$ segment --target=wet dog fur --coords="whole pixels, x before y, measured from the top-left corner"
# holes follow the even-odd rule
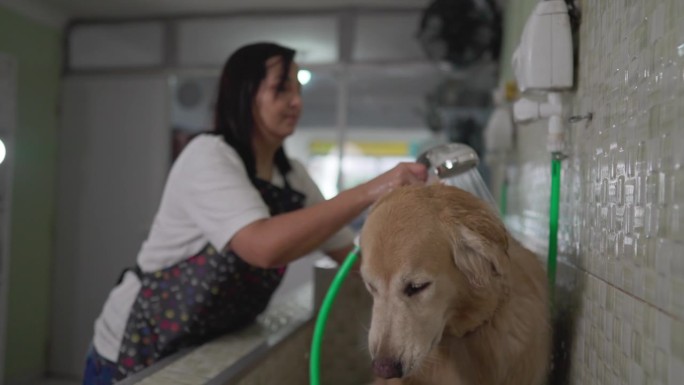
[[[510,235],[497,215],[485,202],[458,188],[436,184],[428,186],[400,187],[376,203],[370,212],[361,233],[361,275],[368,290],[373,297],[372,319],[369,334],[369,348],[376,376],[387,379],[377,383],[412,385],[542,385],[546,378],[550,360],[551,332],[546,276],[539,259]]]

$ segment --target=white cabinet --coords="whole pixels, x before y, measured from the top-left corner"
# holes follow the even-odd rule
[[[83,75],[65,77],[63,85],[61,120],[59,129],[58,190],[56,221],[56,234],[49,360],[49,371],[54,374],[77,376],[82,374],[85,354],[92,338],[94,321],[122,269],[133,264],[157,209],[170,162],[171,144],[169,122],[167,77],[160,75]]]

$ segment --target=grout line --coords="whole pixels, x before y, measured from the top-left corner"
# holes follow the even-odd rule
[[[679,317],[668,310],[662,308],[644,299],[626,291],[625,290],[590,272],[584,269],[573,264],[567,263],[568,265],[573,267],[591,277],[596,279],[621,292],[634,299],[646,304],[655,309],[672,318],[681,322],[684,321]]]

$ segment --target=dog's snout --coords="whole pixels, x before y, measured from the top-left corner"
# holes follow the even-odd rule
[[[401,378],[403,375],[403,368],[401,362],[390,358],[378,358],[373,360],[373,370],[376,375],[380,377],[385,379],[396,378]]]

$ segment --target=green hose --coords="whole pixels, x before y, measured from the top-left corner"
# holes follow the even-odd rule
[[[559,213],[560,191],[561,165],[562,155],[558,153],[552,154],[551,173],[551,189],[549,221],[549,244],[547,266],[548,279],[549,283],[551,304],[552,308],[554,303],[557,262],[557,252]]]
[[[359,247],[355,246],[353,250],[348,255],[333,280],[324,299],[316,321],[311,348],[310,363],[310,385],[320,385],[320,357],[322,341],[328,316],[340,287],[354,264],[358,258],[359,252]]]

